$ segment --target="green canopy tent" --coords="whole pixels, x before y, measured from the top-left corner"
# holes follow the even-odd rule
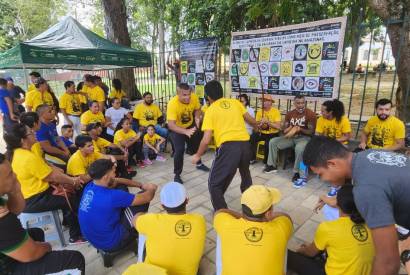
[[[151,58],[149,53],[140,51],[114,43],[99,36],[84,27],[72,17],[68,16],[58,23],[32,39],[25,42],[21,42],[16,46],[0,54],[0,69],[48,69],[87,70],[108,70],[129,67],[151,67]]]

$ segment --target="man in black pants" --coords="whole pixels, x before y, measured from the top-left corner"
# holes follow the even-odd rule
[[[24,229],[17,217],[25,207],[25,202],[21,192],[20,185],[12,171],[10,164],[5,158],[3,154],[0,154],[0,255],[0,268],[1,274],[22,274],[39,275],[60,272],[66,270],[79,270],[83,275],[85,271],[85,261],[83,256],[80,252],[67,250],[61,251],[53,251],[49,243],[44,242],[44,232],[38,228]],[[6,200],[1,197],[7,195],[8,199]]]
[[[183,167],[185,144],[195,152],[198,148],[201,139],[203,134],[199,129],[200,115],[201,114],[199,100],[197,96],[191,92],[190,87],[186,84],[180,83],[177,88],[177,95],[169,101],[167,109],[167,115],[168,127],[170,130],[170,134],[169,134],[175,150],[174,157],[174,172],[175,174],[174,181],[182,183],[181,175]],[[208,172],[209,168],[202,163],[198,158],[195,164],[197,169]]]
[[[249,135],[246,129],[245,121],[256,128],[257,123],[247,112],[243,105],[237,99],[227,99],[223,98],[223,90],[221,84],[217,81],[210,81],[205,86],[205,95],[211,104],[205,114],[202,129],[205,133],[197,152],[193,157],[192,163],[196,163],[206,150],[213,134],[217,148],[214,160],[209,177],[208,184],[212,203],[215,210],[227,208],[227,205],[224,199],[224,194],[236,173],[238,168],[242,178],[241,187],[241,192],[244,192],[248,187],[252,185],[252,179],[249,169],[249,165],[251,157],[251,150],[249,140]]]

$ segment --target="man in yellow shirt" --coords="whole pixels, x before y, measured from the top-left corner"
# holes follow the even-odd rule
[[[140,127],[140,132],[145,132],[148,125],[155,125],[155,132],[161,136],[166,138],[168,134],[168,130],[159,124],[164,120],[163,115],[157,104],[153,104],[153,98],[151,92],[145,92],[143,96],[144,101],[136,106],[133,114],[133,118],[137,120]]]
[[[80,135],[81,131],[80,117],[82,113],[81,104],[87,102],[83,102],[83,97],[75,91],[75,85],[73,81],[66,81],[64,84],[66,91],[60,98],[59,103],[60,110],[63,115],[65,120],[65,124],[71,125],[76,135]]]
[[[36,89],[31,91],[26,94],[26,98],[25,102],[27,109],[28,112],[32,111],[36,111],[38,106],[43,105],[41,104],[46,104],[50,106],[54,106],[53,96],[49,93],[48,89],[48,85],[45,79],[44,79],[40,77],[35,80],[35,87]]]
[[[216,262],[217,274],[225,275],[229,275],[233,274],[238,275],[281,275],[286,273],[285,267],[285,263],[287,248],[287,244],[292,234],[293,229],[292,220],[288,215],[278,212],[273,212],[273,205],[279,202],[281,195],[279,190],[260,185],[252,185],[241,196],[242,214],[226,209],[222,209],[216,212],[214,218],[214,227],[217,234]]]
[[[85,86],[87,87],[85,91],[83,89],[83,91],[87,93],[89,102],[90,101],[96,101],[98,102],[100,111],[103,112],[105,107],[105,96],[104,92],[102,88],[96,84],[96,81],[95,76],[89,75],[85,75]]]
[[[81,128],[81,129],[84,133],[87,125],[91,123],[97,123],[97,122],[101,123],[103,127],[107,127],[106,121],[104,115],[100,110],[100,107],[97,101],[93,101],[89,104],[90,108],[89,106],[90,109],[82,114],[80,118]]]
[[[354,202],[353,193],[353,187],[350,185],[345,185],[337,192],[337,205],[340,215],[338,219],[331,221],[322,222],[317,229],[313,242],[309,244],[304,244],[296,252],[288,251],[288,268],[300,275],[308,275],[312,274],[319,275],[323,274],[342,275],[370,275],[372,271],[372,265],[375,253],[372,235],[364,220],[358,211]],[[326,263],[322,260],[316,260],[323,250],[327,252]]]
[[[223,98],[223,90],[221,85],[218,81],[214,80],[209,82],[205,85],[205,96],[210,101],[210,107],[206,110],[202,126],[204,132],[204,136],[200,144],[198,151],[193,157],[192,162],[196,163],[205,151],[213,136],[215,140],[217,151],[209,177],[208,184],[212,204],[215,210],[228,208],[224,198],[224,194],[231,182],[238,168],[242,179],[240,188],[242,193],[253,183],[249,169],[249,165],[251,156],[251,150],[249,142],[249,135],[246,129],[245,120],[256,127],[257,123],[247,112],[244,106],[237,99],[227,99]]]
[[[256,163],[256,155],[257,145],[259,141],[265,141],[264,150],[264,158],[263,162],[266,166],[268,157],[269,149],[269,143],[271,139],[278,136],[281,125],[281,116],[280,112],[277,108],[273,108],[272,105],[274,101],[271,95],[265,94],[262,97],[263,110],[258,110],[256,114],[256,121],[262,126],[257,130],[252,133],[250,141],[252,149],[252,153],[251,164]]]
[[[36,90],[35,83],[37,79],[41,77],[41,74],[37,72],[34,71],[29,74],[31,83],[29,85],[27,89],[27,92],[25,93],[28,93],[32,91],[35,91]]]
[[[382,149],[390,151],[396,151],[404,148],[405,128],[404,123],[392,114],[392,102],[388,99],[380,99],[375,103],[376,116],[371,117],[367,122],[361,134],[361,142],[358,149],[364,150],[368,148],[371,149]]]
[[[161,190],[160,197],[161,204],[167,213],[161,213],[155,214],[153,213],[143,214],[136,217],[135,226],[140,235],[139,244],[139,256],[138,261],[142,261],[143,249],[145,245],[146,248],[146,257],[144,262],[150,264],[161,267],[167,270],[167,274],[172,275],[196,275],[204,249],[206,233],[206,226],[204,217],[202,215],[193,213],[189,215],[186,211],[186,207],[188,200],[184,186],[176,182],[171,182],[164,185]]]
[[[173,144],[175,152],[174,155],[174,175],[175,173],[174,181],[182,183],[181,175],[183,168],[185,145],[186,144],[195,151],[197,150],[201,139],[203,135],[199,128],[200,119],[201,113],[199,100],[197,96],[191,93],[190,87],[184,83],[180,83],[177,88],[177,95],[169,101],[167,109],[167,116],[168,126],[171,132],[169,134]],[[209,171],[209,168],[203,164],[201,160],[199,159],[196,164],[196,168],[203,171]]]

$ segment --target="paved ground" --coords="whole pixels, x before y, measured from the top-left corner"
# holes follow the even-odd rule
[[[289,179],[291,175],[290,171],[280,171],[276,174],[267,175],[262,173],[263,166],[260,162],[250,167],[254,184],[263,184],[281,189],[283,199],[274,209],[288,213],[292,218],[294,225],[294,234],[289,244],[289,248],[294,249],[304,242],[311,241],[318,224],[322,219],[322,215],[314,214],[312,210],[318,198],[318,194],[325,193],[328,188],[325,184],[320,183],[315,176],[310,180],[308,186],[299,190],[293,188]],[[207,186],[208,174],[197,170],[190,162],[190,157],[186,155],[184,171],[182,176],[190,199],[187,207],[189,212],[194,212],[202,214],[206,217],[207,227],[207,236],[204,254],[200,265],[199,274],[215,274],[215,246],[216,234],[212,227],[212,208]],[[130,265],[136,262],[136,256],[131,252],[120,255],[114,261],[114,266],[110,268],[104,268],[101,257],[91,245],[79,245],[77,246],[69,246],[69,249],[76,249],[82,252],[86,259],[86,272],[88,275],[99,274],[120,274]],[[171,158],[164,163],[157,162],[147,168],[139,169],[135,179],[142,182],[149,182],[157,184],[161,186],[173,179],[173,163]],[[225,196],[230,208],[236,210],[240,210],[240,191],[239,187],[240,179],[239,172],[235,177]],[[150,206],[150,212],[161,212],[162,211],[159,201],[159,194],[158,192]],[[210,166],[213,156],[213,152],[211,151],[204,156],[204,162]],[[135,193],[137,189],[130,191]]]

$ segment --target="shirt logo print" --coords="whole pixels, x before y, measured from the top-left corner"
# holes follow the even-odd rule
[[[359,241],[362,242],[366,241],[368,238],[368,232],[364,225],[362,224],[356,224],[352,226],[351,231],[354,238]]]
[[[91,202],[93,201],[94,193],[92,190],[88,190],[83,196],[83,198],[80,205],[80,209],[81,211],[88,212],[88,210],[90,207]]]
[[[175,231],[177,235],[183,237],[187,236],[191,233],[192,227],[190,222],[183,220],[179,220],[175,225]]]
[[[379,151],[376,151],[372,152],[367,155],[367,159],[372,163],[382,164],[384,165],[401,167],[405,167],[406,165],[407,158],[403,155],[395,153]]]
[[[263,230],[260,228],[256,227],[252,227],[244,231],[244,234],[247,240],[251,242],[258,242],[262,239],[263,235]]]

